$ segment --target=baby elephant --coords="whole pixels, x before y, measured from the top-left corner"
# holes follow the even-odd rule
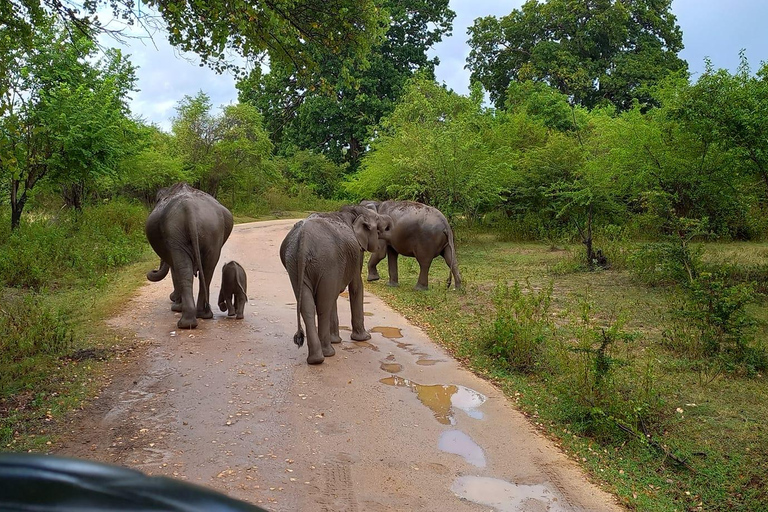
[[[221,289],[218,300],[218,304],[221,311],[227,311],[229,316],[234,316],[238,319],[244,319],[244,307],[248,299],[246,294],[247,286],[246,274],[242,266],[235,261],[230,261],[223,266],[222,271],[222,280]],[[234,306],[233,303],[233,295],[234,297]]]

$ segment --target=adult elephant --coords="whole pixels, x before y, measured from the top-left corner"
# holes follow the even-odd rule
[[[146,221],[145,230],[149,242],[161,260],[159,269],[147,272],[147,278],[154,282],[163,280],[170,269],[174,288],[171,298],[173,302],[171,310],[183,313],[177,324],[179,328],[196,328],[198,318],[213,318],[209,302],[210,285],[222,248],[233,228],[233,217],[230,211],[211,196],[184,183],[179,183],[158,193],[158,202]],[[199,277],[199,292],[196,306],[193,293],[193,276]]]
[[[336,212],[313,214],[304,220],[297,222],[286,236],[280,247],[280,258],[289,275],[297,303],[297,320],[298,328],[293,340],[299,348],[304,344],[305,334],[301,323],[303,317],[309,354],[307,360],[309,364],[323,363],[325,357],[333,356],[335,351],[331,344],[340,342],[337,300],[341,292],[348,286],[351,311],[352,339],[358,342],[372,338],[364,326],[362,269],[364,252],[377,250],[380,238],[386,238],[391,229],[391,221],[362,206],[347,206]],[[317,325],[315,325],[315,313],[317,313]]]
[[[363,201],[361,204],[383,215],[389,216],[393,222],[392,232],[387,243],[380,242],[376,251],[372,252],[368,265],[368,282],[380,279],[377,269],[377,264],[387,256],[388,261],[389,279],[388,286],[398,286],[398,255],[415,257],[420,267],[420,271],[415,290],[428,290],[428,278],[432,260],[441,255],[450,269],[446,285],[450,287],[452,275],[455,280],[455,289],[461,288],[461,277],[459,272],[452,229],[444,215],[435,207],[412,201]]]

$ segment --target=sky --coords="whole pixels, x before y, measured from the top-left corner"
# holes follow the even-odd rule
[[[765,28],[768,12],[768,0],[672,0],[672,10],[682,31],[685,48],[679,56],[687,61],[694,80],[704,70],[704,59],[708,57],[716,68],[724,68],[734,72],[739,62],[739,52],[744,48],[752,70],[756,71],[762,61],[768,61],[768,33]],[[201,90],[208,94],[215,108],[238,101],[234,77],[228,74],[219,75],[206,67],[201,67],[194,55],[184,56],[170,46],[159,32],[154,38],[154,44],[150,41],[133,39],[123,49],[137,69],[139,92],[132,94],[131,108],[134,113],[168,131],[176,106],[185,95],[194,96]],[[468,94],[469,71],[464,68],[469,51],[467,29],[476,18],[490,15],[501,17],[522,6],[524,0],[450,0],[450,6],[456,13],[452,34],[434,47],[429,54],[439,56],[440,64],[436,70],[437,80],[460,94]]]

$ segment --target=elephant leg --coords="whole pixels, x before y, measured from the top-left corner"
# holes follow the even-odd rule
[[[226,300],[227,312],[227,316],[235,316],[236,314],[236,308],[233,304],[232,296],[230,294]]]
[[[182,312],[182,299],[180,289],[181,291],[181,285],[178,281],[176,273],[172,271],[171,274],[174,287],[174,291],[170,294],[170,298],[173,303],[170,309],[174,312]]]
[[[193,274],[192,270],[193,266],[191,261],[184,261],[172,269],[174,282],[180,284],[177,289],[180,293],[181,299],[181,317],[177,323],[178,328],[189,329],[197,327],[196,312],[193,291]]]
[[[389,275],[389,279],[388,286],[396,287],[399,286],[398,269],[398,254],[393,248],[388,246],[387,249],[387,256]]]
[[[315,323],[315,310],[316,312],[315,299],[311,290],[307,287],[302,285],[301,290],[301,315],[305,326],[306,334],[306,339],[309,353],[307,359],[307,364],[319,364],[324,361],[324,357],[318,333],[318,329]]]
[[[351,339],[357,341],[363,341],[371,339],[371,335],[366,330],[364,324],[363,286],[362,279],[358,272],[353,278],[349,285],[349,296],[351,311],[351,316],[352,330]]]
[[[368,264],[368,272],[367,281],[375,281],[380,279],[379,272],[378,274],[377,266],[387,255],[387,247],[386,242],[380,241],[379,245],[379,249],[375,252],[371,253]]]
[[[247,297],[240,293],[235,296],[234,312],[236,316],[236,319],[244,319],[244,306],[247,301]]]
[[[418,278],[417,283],[414,287],[415,290],[423,291],[428,289],[428,283],[429,271],[431,266],[432,258],[430,257],[424,257],[418,258],[417,256],[417,260],[420,267],[419,277]]]
[[[342,340],[339,334],[339,329],[338,308],[337,299],[333,303],[333,308],[331,316],[330,331],[330,339],[331,343],[341,343]]]

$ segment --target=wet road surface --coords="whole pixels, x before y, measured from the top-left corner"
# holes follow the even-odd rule
[[[349,306],[346,294],[338,299],[343,343],[335,346],[337,354],[318,366],[306,365],[307,347],[298,348],[291,342],[296,328],[295,298],[277,252],[281,241],[295,221],[272,221],[237,225],[223,252],[211,289],[212,303],[218,296],[222,264],[234,258],[247,271],[249,300],[243,320],[235,320],[216,310],[214,319],[201,321],[197,330],[176,330],[178,314],[170,312],[171,279],[145,285],[112,325],[135,332],[139,341],[135,355],[112,361],[109,387],[75,418],[57,453],[119,464],[208,486],[273,511],[525,511],[620,510],[613,497],[587,481],[578,467],[538,433],[495,387],[461,368],[449,355],[372,294],[365,292],[366,328],[373,333],[368,342],[349,342]]]

